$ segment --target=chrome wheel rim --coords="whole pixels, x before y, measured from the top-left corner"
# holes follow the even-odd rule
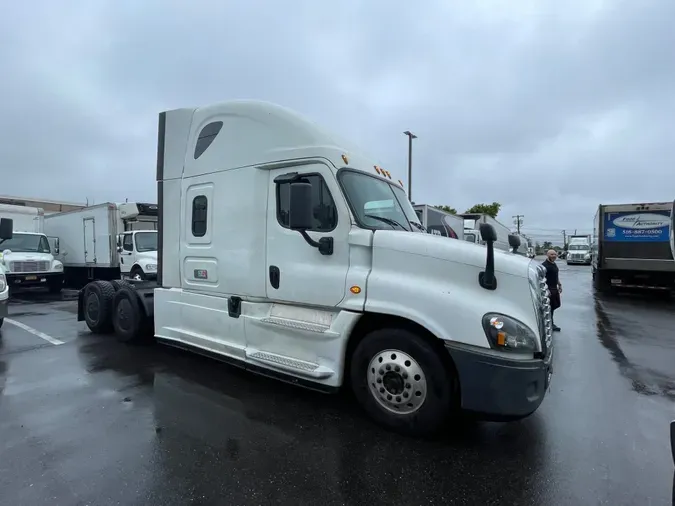
[[[425,375],[421,367],[416,360],[406,353],[399,350],[388,349],[380,352],[373,357],[368,365],[367,378],[370,392],[377,402],[388,411],[399,414],[411,414],[420,409],[426,399],[427,391],[427,384]]]

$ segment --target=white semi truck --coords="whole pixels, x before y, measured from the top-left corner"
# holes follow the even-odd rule
[[[59,257],[63,263],[67,286],[81,287],[93,279],[112,280],[129,277],[139,280],[155,279],[157,270],[157,231],[158,209],[156,204],[140,203],[112,203],[108,202],[75,210],[48,215],[44,219],[46,231],[51,235],[59,236],[60,242],[60,252]]]
[[[64,279],[62,263],[54,258],[59,252],[59,239],[55,237],[48,238],[44,231],[44,211],[39,208],[5,204],[0,204],[0,217],[11,221],[13,229],[12,234],[0,239],[0,262],[5,272],[6,281],[11,288],[22,287],[46,287],[52,293],[58,293],[62,290]]]
[[[159,209],[159,253],[157,282],[91,282],[80,292],[77,317],[96,333],[113,331],[121,341],[132,342],[153,336],[157,341],[211,356],[249,370],[322,391],[334,391],[348,384],[367,413],[382,425],[407,433],[418,434],[438,431],[461,409],[479,413],[491,420],[521,419],[535,411],[543,400],[551,379],[553,346],[549,299],[541,266],[521,256],[495,250],[496,233],[490,224],[480,224],[484,247],[425,233],[401,185],[375,162],[297,114],[279,106],[257,101],[237,101],[212,106],[174,110],[160,113],[157,170]]]
[[[567,247],[566,263],[569,265],[572,264],[576,264],[591,265],[591,235],[571,235],[568,240]]]

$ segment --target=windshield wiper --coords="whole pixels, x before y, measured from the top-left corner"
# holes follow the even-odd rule
[[[426,228],[422,225],[412,221],[410,223],[414,226],[419,230],[423,232],[427,232]]]
[[[375,215],[365,214],[364,216],[369,218],[378,220],[388,224],[394,228],[394,226],[397,226],[404,230],[408,230],[402,225],[396,221],[392,219]]]

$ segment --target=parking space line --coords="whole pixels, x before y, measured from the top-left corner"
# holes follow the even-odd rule
[[[40,331],[13,319],[5,318],[4,321],[22,329],[54,345],[61,345],[65,343],[58,339],[52,337]]]

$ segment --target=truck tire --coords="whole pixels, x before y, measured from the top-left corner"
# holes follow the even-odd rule
[[[114,288],[109,282],[98,280],[87,284],[84,289],[84,313],[85,321],[91,332],[100,334],[109,333],[113,330],[112,321],[112,305],[114,293]]]
[[[122,286],[114,295],[113,303],[112,322],[117,337],[119,341],[127,343],[139,343],[147,340],[149,329],[149,321],[139,300],[138,295],[132,287]]]
[[[135,266],[131,269],[130,274],[130,278],[137,281],[144,281],[146,278],[145,274],[142,269],[138,266]]]
[[[364,337],[353,352],[350,373],[351,385],[356,397],[369,416],[382,425],[401,433],[416,436],[430,435],[436,433],[448,422],[458,405],[457,384],[455,374],[447,367],[436,349],[426,340],[406,329],[385,328],[373,331]]]
[[[4,322],[4,318],[0,318],[0,328],[1,328]]]
[[[595,290],[599,293],[607,293],[611,291],[611,284],[609,281],[609,279],[600,272],[596,270],[592,272],[593,285]]]
[[[133,284],[125,280],[113,280],[109,283],[111,283],[113,287],[116,292],[120,290],[123,286],[132,288],[133,290]]]

